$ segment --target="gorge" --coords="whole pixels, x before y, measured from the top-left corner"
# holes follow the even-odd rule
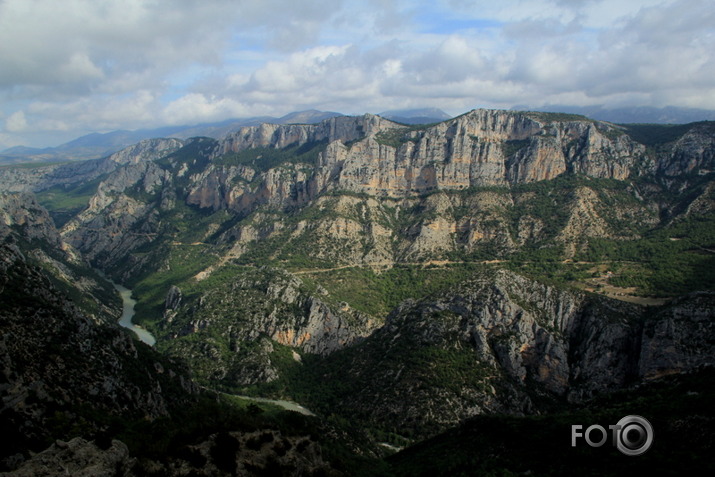
[[[66,331],[72,344],[76,333],[107,333],[99,349],[77,337],[75,356],[104,354],[118,346],[135,364],[113,357],[104,379],[86,389],[107,408],[121,408],[120,387],[112,377],[140,367],[125,379],[138,381],[137,413],[145,412],[150,422],[169,422],[183,403],[204,399],[240,420],[185,442],[167,458],[143,455],[142,470],[158,461],[168,476],[202,468],[191,460],[219,463],[211,448],[233,448],[231,470],[243,469],[234,441],[245,447],[249,433],[239,433],[240,426],[269,426],[272,442],[286,444],[275,432],[285,429],[334,437],[338,450],[318,438],[333,471],[356,475],[360,458],[387,475],[408,475],[399,455],[429,455],[439,436],[472,435],[474,428],[504,419],[515,426],[571,418],[586,409],[610,415],[618,409],[609,396],[625,396],[624,412],[656,413],[656,425],[685,444],[684,427],[710,429],[714,420],[702,405],[713,394],[705,379],[713,366],[715,328],[715,128],[711,121],[680,126],[618,125],[560,113],[475,110],[438,124],[406,125],[372,115],[335,117],[313,124],[265,124],[242,128],[219,138],[149,139],[102,159],[48,166],[0,169],[0,239],[6,248],[2,303],[16,303],[14,296],[64,296],[70,305],[54,297],[39,312],[31,302],[3,306],[3,338],[14,328],[42,340],[34,321],[61,308],[64,326],[83,316],[77,331]],[[5,343],[3,398],[19,416],[34,398],[31,383],[48,381],[39,367],[24,377],[12,373],[24,352]],[[231,401],[232,394],[305,404],[316,416],[286,417],[260,401]],[[35,425],[47,436],[63,425],[49,416]],[[314,445],[304,444],[312,469],[324,467]],[[53,357],[61,344],[46,336],[40,348]],[[483,471],[527,472],[500,459],[498,466]],[[28,275],[43,286],[16,288],[10,285]],[[151,348],[116,329],[117,319]],[[385,445],[406,450],[385,461]],[[665,465],[659,455],[644,459],[654,467]],[[27,450],[17,448],[15,462],[30,458]],[[669,408],[679,401],[692,404],[679,410]],[[101,424],[105,438],[115,424]],[[90,441],[101,433],[85,431]]]

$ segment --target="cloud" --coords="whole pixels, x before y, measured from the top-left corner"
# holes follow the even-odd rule
[[[198,93],[190,93],[169,103],[163,110],[161,115],[165,123],[170,124],[190,124],[203,121],[207,122],[236,117],[245,117],[251,114],[252,111],[245,105],[238,101],[227,98],[217,98]]]
[[[219,64],[221,57],[215,53],[225,39],[232,17],[230,1],[185,1],[181,2],[129,0],[121,1],[66,0],[61,2],[49,0],[5,0],[0,6],[0,43],[5,47],[0,50],[0,87],[19,88],[29,85],[45,86],[49,90],[58,86],[74,85],[67,93],[81,93],[98,85],[100,81],[112,82],[125,76],[149,70],[159,73],[164,73],[188,62]]]
[[[5,0],[0,5],[0,117],[4,118],[4,143],[15,142],[11,135],[47,132],[85,133],[93,130],[128,129],[268,114],[278,115],[309,108],[360,113],[412,107],[437,106],[456,114],[477,106],[509,108],[518,103],[537,107],[545,104],[687,106],[715,108],[715,12],[709,0],[633,0],[506,0],[499,2],[480,0],[413,1],[409,0],[315,0],[308,2],[269,0],[258,2],[227,0]]]
[[[20,132],[24,131],[27,127],[27,122],[23,111],[17,111],[8,117],[5,122],[5,130],[9,132]]]
[[[161,106],[156,97],[151,91],[141,90],[136,92],[119,96],[82,97],[72,101],[55,102],[51,101],[38,101],[30,103],[25,109],[16,114],[21,114],[27,120],[27,128],[34,128],[52,131],[62,131],[74,128],[85,131],[104,131],[122,128],[128,124],[132,124],[137,128],[153,125],[158,119],[157,112],[161,110]]]

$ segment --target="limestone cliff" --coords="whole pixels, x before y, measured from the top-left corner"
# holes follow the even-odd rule
[[[302,203],[325,191],[342,190],[386,197],[404,197],[439,190],[452,190],[480,186],[506,185],[552,179],[566,171],[598,178],[626,179],[645,151],[644,147],[632,140],[616,126],[585,119],[558,121],[545,114],[484,110],[476,110],[451,120],[429,127],[408,127],[373,116],[333,118],[317,125],[264,125],[244,129],[221,140],[212,155],[213,159],[259,147],[276,149],[322,142],[327,144],[314,166],[301,174],[289,169],[280,174],[270,171],[248,176],[240,170],[231,171],[211,165],[195,179],[190,201],[203,207],[227,206],[245,212],[247,204],[265,202],[280,206]],[[238,182],[233,188],[228,185],[231,181]],[[261,164],[258,156],[253,164]]]
[[[121,313],[120,305],[112,287],[92,270],[78,251],[63,240],[47,210],[39,204],[32,193],[0,193],[0,243],[13,244],[22,255],[34,264],[42,266],[54,280],[54,285],[75,298],[77,304],[86,315],[99,322],[115,322]]]
[[[0,193],[0,241],[4,240],[8,235],[15,233],[28,241],[42,241],[54,249],[61,250],[63,246],[61,238],[47,210],[39,204],[34,196],[29,193]]]
[[[704,174],[715,170],[715,140],[713,136],[715,129],[712,122],[698,123],[682,136],[675,141],[671,150],[666,152],[658,165],[659,171],[668,176],[673,177],[684,174]]]
[[[234,152],[239,152],[246,149],[261,147],[282,148],[290,146],[299,146],[309,143],[324,142],[329,144],[338,141],[343,143],[355,141],[368,137],[390,128],[398,127],[398,124],[375,115],[368,114],[358,117],[351,117],[347,116],[331,118],[316,124],[290,124],[286,125],[264,124],[257,126],[241,128],[238,132],[229,134],[222,139],[213,157],[219,157]]]

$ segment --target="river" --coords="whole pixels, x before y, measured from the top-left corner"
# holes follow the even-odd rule
[[[142,327],[132,323],[135,312],[134,308],[136,304],[135,300],[131,298],[131,290],[113,282],[111,283],[120,294],[123,302],[123,314],[118,322],[120,326],[127,328],[134,332],[139,339],[150,346],[152,346],[156,343],[156,339],[152,334]]]

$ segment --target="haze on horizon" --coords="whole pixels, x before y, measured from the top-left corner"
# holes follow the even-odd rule
[[[0,149],[22,144],[37,147],[55,145],[89,132],[196,123],[262,115],[280,116],[292,111],[311,109],[356,113],[434,106],[454,115],[478,107],[503,108],[524,105],[534,108],[555,105],[625,107],[633,106],[715,108],[715,7],[710,0],[507,0],[500,2],[481,0],[408,1],[404,0],[311,0],[307,1],[267,0],[259,2],[228,0],[0,0]]]

